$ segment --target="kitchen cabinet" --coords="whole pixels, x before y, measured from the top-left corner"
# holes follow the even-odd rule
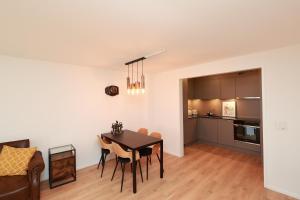
[[[197,118],[193,118],[191,119],[185,119],[184,128],[184,144],[189,144],[194,142],[197,141],[197,136],[196,132],[197,128]]]
[[[199,78],[195,79],[194,88],[194,97],[198,99],[216,99],[220,98],[220,80],[217,78],[213,77],[209,77],[207,78]]]
[[[218,119],[200,118],[198,119],[197,128],[198,137],[201,141],[202,140],[209,142],[218,143]]]
[[[188,99],[194,99],[194,79],[188,79],[187,85],[188,89],[187,88],[188,92]]]
[[[251,71],[249,72],[242,72],[237,75],[236,80],[236,97],[242,98],[247,97],[261,97],[261,83],[260,72],[258,71]]]
[[[222,77],[220,81],[220,90],[221,94],[220,95],[221,99],[235,99],[236,97],[236,92],[235,77]]]
[[[233,146],[235,145],[234,140],[234,135],[233,120],[224,120],[222,119],[217,121],[219,121],[219,131],[218,140],[220,144]]]
[[[219,144],[226,146],[231,147],[237,150],[247,151],[252,152],[261,152],[261,146],[255,144],[239,141],[234,140],[234,131],[233,120],[225,119],[203,118],[198,118],[196,130],[197,139],[204,142]]]

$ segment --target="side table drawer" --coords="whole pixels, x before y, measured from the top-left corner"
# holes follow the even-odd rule
[[[59,180],[68,178],[76,176],[75,175],[75,167],[74,169],[75,163],[75,157],[71,158],[55,161],[52,162],[52,169],[51,171],[52,175],[52,179],[53,181],[57,181]]]

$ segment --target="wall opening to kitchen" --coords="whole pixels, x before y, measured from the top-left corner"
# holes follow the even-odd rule
[[[242,71],[198,77],[182,79],[182,103],[183,143],[184,147],[196,144],[204,144],[221,147],[243,152],[263,156],[263,151],[262,94],[261,69],[251,69],[253,70]]]

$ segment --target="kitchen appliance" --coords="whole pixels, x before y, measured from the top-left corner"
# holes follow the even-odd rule
[[[239,141],[255,144],[260,145],[260,122],[256,120],[234,120],[234,140]]]
[[[192,118],[192,110],[190,109],[188,109],[188,118]]]
[[[192,111],[192,115],[193,117],[197,117],[198,115],[198,110],[194,109]]]
[[[214,116],[214,113],[212,112],[207,112],[206,115],[209,116]]]

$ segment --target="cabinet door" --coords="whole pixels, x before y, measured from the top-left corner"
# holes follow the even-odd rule
[[[184,144],[189,144],[194,142],[197,141],[196,131],[197,127],[197,119],[185,119],[184,122],[185,120],[184,127]]]
[[[199,118],[198,121],[198,128],[197,126],[198,136],[200,140],[203,140],[209,142],[217,143],[218,141],[218,121],[219,120],[215,119]]]
[[[220,80],[216,78],[212,78],[210,77],[208,78],[199,78],[195,80],[194,90],[195,98],[202,99],[215,99],[220,98]]]
[[[221,84],[220,82],[221,92],[221,99],[235,99],[236,97],[235,78],[233,77],[226,77],[225,79],[225,77],[220,80]]]
[[[261,95],[261,82],[260,71],[254,71],[250,72],[245,72],[238,75],[236,79],[236,96],[239,97],[260,97]]]
[[[206,98],[204,99],[219,99],[220,97],[220,80],[218,79],[211,79],[207,80],[205,85],[206,86],[205,88],[205,92]]]
[[[234,133],[233,122],[232,120],[228,120],[220,119],[219,122],[219,138],[218,136],[219,142],[220,144],[234,146]]]
[[[188,84],[187,82],[188,90],[188,99],[194,99],[194,79],[188,79]]]
[[[205,89],[204,84],[204,79],[202,78],[198,78],[194,80],[194,95],[195,99],[203,99],[205,95],[204,92],[205,94],[204,87]]]

